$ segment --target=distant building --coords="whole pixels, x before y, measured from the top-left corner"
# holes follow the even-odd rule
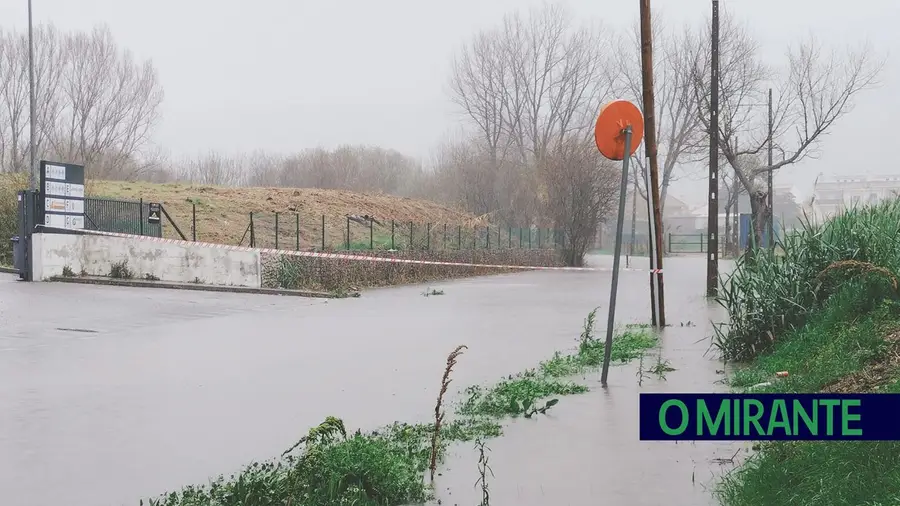
[[[900,175],[859,175],[857,176],[841,176],[818,181],[815,186],[812,207],[814,215],[817,220],[824,220],[854,206],[873,205],[889,199],[897,198],[900,193]]]
[[[669,194],[663,212],[663,234],[665,243],[682,241],[699,244],[705,243],[708,220],[708,206],[704,204],[693,208]],[[779,224],[776,228],[797,226],[803,214],[801,205],[797,202],[795,188],[785,185],[774,185],[773,190],[774,219]],[[635,252],[645,251],[648,242],[647,202],[638,193],[634,219]],[[740,221],[733,213],[734,209],[725,210],[725,194],[719,201],[718,225],[720,238]],[[615,218],[602,226],[597,238],[595,248],[608,250],[613,247],[615,235]],[[628,193],[626,201],[624,226],[625,252],[629,249],[631,238],[633,205],[632,200],[632,193]],[[743,191],[738,197],[738,214],[749,214],[751,210],[749,197]]]

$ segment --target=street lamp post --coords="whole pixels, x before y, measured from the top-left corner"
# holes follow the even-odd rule
[[[37,189],[36,170],[36,156],[35,133],[36,129],[35,110],[35,92],[34,59],[33,25],[32,16],[32,1],[28,0],[28,31],[29,53],[28,66],[29,64],[29,85],[30,107],[30,136],[29,140],[30,172],[30,182],[32,191]]]

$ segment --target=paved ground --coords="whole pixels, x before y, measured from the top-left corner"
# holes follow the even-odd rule
[[[335,300],[117,287],[14,282],[14,276],[0,274],[0,486],[4,503],[16,506],[73,506],[136,505],[138,499],[236,470],[252,460],[274,457],[327,415],[341,416],[349,427],[370,428],[396,420],[428,421],[447,353],[460,343],[471,347],[458,364],[453,381],[457,389],[531,367],[557,350],[572,347],[586,313],[600,304],[604,323],[610,273],[532,272],[435,284],[447,295],[423,298],[424,286],[375,290],[358,299]],[[612,369],[609,391],[563,399],[550,418],[512,423],[505,438],[492,441],[493,500],[498,505],[640,504],[696,505],[710,502],[701,485],[721,470],[709,460],[734,453],[730,446],[645,443],[637,442],[637,392],[662,390],[709,391],[718,364],[703,357],[711,310],[703,298],[703,258],[674,258],[666,265],[670,328],[665,331],[664,354],[678,370],[669,374],[667,382],[647,383],[639,390],[633,366]],[[463,446],[440,481],[441,489],[452,488],[442,503],[475,504],[475,456]],[[621,323],[649,321],[646,273],[630,272],[622,274],[619,301]],[[679,322],[695,321],[699,327],[681,329]],[[601,256],[594,264],[609,265],[611,259]]]

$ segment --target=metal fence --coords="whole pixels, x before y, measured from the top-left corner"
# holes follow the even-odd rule
[[[702,232],[688,234],[680,234],[668,233],[668,246],[667,251],[670,253],[703,253],[708,251],[706,234]]]
[[[159,237],[163,235],[162,223],[148,223],[149,209],[149,204],[142,201],[128,201],[99,198],[84,198],[85,229],[99,231]]]
[[[467,226],[454,224],[424,223],[392,220],[376,221],[347,217],[305,216],[295,213],[249,213],[245,227],[236,243],[245,246],[281,249],[314,250],[486,250],[509,249],[538,249],[557,248],[562,235],[552,228],[538,227]]]

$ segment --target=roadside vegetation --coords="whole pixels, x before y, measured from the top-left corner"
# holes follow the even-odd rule
[[[594,337],[595,310],[588,315],[576,349],[569,354],[558,353],[532,370],[509,376],[492,385],[465,388],[462,402],[456,405],[452,419],[446,420],[445,398],[455,364],[464,358],[466,346],[460,346],[451,352],[440,380],[434,422],[411,424],[398,422],[373,431],[351,430],[340,418],[328,417],[275,460],[251,464],[236,474],[216,478],[207,485],[193,486],[141,502],[149,506],[213,506],[280,505],[327,506],[344,505],[391,506],[420,503],[433,496],[431,481],[451,444],[463,442],[474,444],[479,455],[477,466],[480,477],[477,485],[482,492],[484,506],[489,504],[489,477],[492,472],[488,463],[486,440],[502,435],[502,421],[508,417],[534,417],[545,413],[560,401],[560,397],[586,392],[589,388],[572,380],[575,375],[597,367],[602,361],[603,341]],[[655,346],[659,341],[644,327],[631,327],[615,336],[613,350],[613,362],[624,363],[642,355],[644,349]]]
[[[0,175],[0,266],[11,266],[13,262],[10,238],[19,234],[18,226],[18,209],[17,192],[28,186],[28,178],[26,173],[17,173]]]
[[[900,392],[900,299],[897,274],[900,269],[900,248],[897,242],[900,229],[900,200],[873,207],[853,209],[820,225],[805,223],[802,228],[782,241],[783,256],[760,251],[754,257],[741,259],[732,275],[725,280],[720,302],[729,310],[730,324],[719,329],[715,343],[727,359],[748,363],[730,378],[731,387],[740,391],[801,393],[824,392]],[[758,451],[720,483],[717,492],[724,506],[754,506],[767,504],[882,506],[900,504],[900,443],[896,442],[769,442],[757,446]],[[788,377],[775,378],[779,371],[788,371]]]

